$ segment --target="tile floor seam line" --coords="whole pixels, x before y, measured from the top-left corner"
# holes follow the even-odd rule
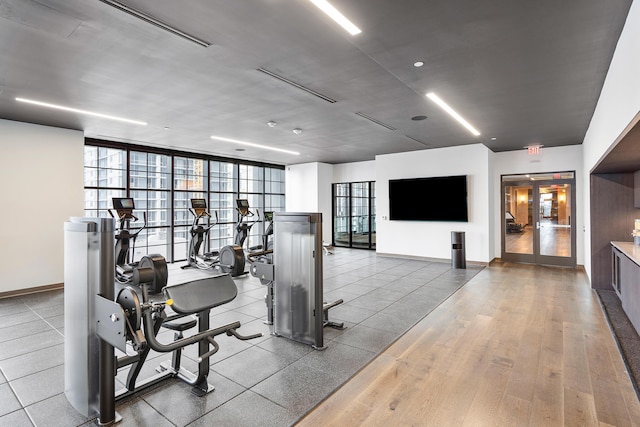
[[[175,427],[180,427],[175,423],[173,422],[168,418],[161,412],[156,409],[151,403],[145,399],[145,395],[144,394],[140,396],[139,395],[139,399],[147,404],[151,408],[153,409],[156,414],[157,414],[165,420],[170,424]],[[217,407],[207,412],[207,413],[211,412],[216,409],[217,409]],[[95,420],[97,424],[97,416]],[[196,420],[198,419],[194,420],[192,421],[198,421]],[[114,425],[118,425],[117,423]],[[117,408],[116,411],[117,413]],[[205,415],[204,413],[203,416]]]
[[[7,382],[11,382],[25,378],[32,375],[38,374],[53,368],[64,365],[64,362],[59,364],[47,367],[38,371],[30,372],[28,374],[17,377],[10,380],[5,375],[5,378],[7,378]],[[21,356],[17,356],[15,357],[19,357]],[[0,369],[2,369],[1,366]],[[10,359],[5,359],[8,360]]]
[[[7,361],[27,355],[36,351],[39,351],[52,348],[64,344],[64,342],[59,342],[61,343],[58,343],[43,347],[30,351],[2,359],[0,359],[0,364],[5,361]]]
[[[37,316],[55,331],[59,334],[64,338],[64,334],[58,330],[59,329],[55,327],[37,312],[32,310]]]
[[[15,315],[15,314],[28,312],[31,310],[32,312],[32,309],[26,305],[27,304],[22,303],[26,308],[26,310],[22,311],[17,311],[17,312],[0,315],[0,319],[4,318],[2,317],[7,317]],[[7,297],[7,299],[11,298],[12,297]]]
[[[33,426],[36,426],[36,424],[26,409],[27,408],[23,403],[18,394],[11,383],[7,378],[4,370],[0,366],[0,372],[4,377],[7,381],[7,386],[8,386],[17,402],[20,404],[20,408],[3,415],[3,417],[12,413],[17,412],[21,410],[25,412]]]

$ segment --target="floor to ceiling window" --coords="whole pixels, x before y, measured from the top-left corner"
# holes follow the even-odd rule
[[[135,204],[134,214],[140,219],[131,224],[131,228],[145,227],[136,240],[134,261],[148,253],[159,253],[171,262],[186,260],[190,228],[194,218],[190,210],[190,198],[205,198],[212,217],[205,225],[216,224],[210,231],[207,250],[216,250],[226,245],[233,244],[238,216],[236,210],[236,198],[248,198],[252,209],[259,209],[262,220],[264,211],[284,211],[284,167],[276,165],[251,163],[190,153],[154,149],[95,140],[87,140],[85,147],[85,215],[93,217],[109,217],[113,197],[133,197]],[[261,220],[251,230],[250,245],[260,244],[264,226]]]
[[[127,169],[127,153],[123,150],[104,147],[89,146],[85,146],[84,161],[85,211],[85,215],[95,217],[105,217],[109,216],[108,210],[112,207],[111,201],[113,197],[122,197],[126,195]]]
[[[137,209],[143,212],[143,222],[146,215],[146,228],[141,232],[136,241],[136,251],[138,256],[149,253],[159,253],[168,258],[170,252],[171,198],[171,156],[137,151],[129,151],[129,195],[134,198]]]

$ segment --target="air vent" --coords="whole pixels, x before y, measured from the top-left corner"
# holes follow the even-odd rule
[[[388,129],[394,131],[397,129],[380,121],[365,114],[360,112],[356,112],[355,114],[368,120],[372,122]]]
[[[126,13],[173,34],[204,47],[210,47],[212,44],[169,25],[145,13],[125,5],[118,1],[112,0],[99,0],[102,2]]]
[[[271,71],[267,70],[263,68],[259,68],[258,71],[277,79],[292,86],[302,90],[317,97],[326,101],[330,103],[336,103],[337,101],[329,97],[288,79]]]

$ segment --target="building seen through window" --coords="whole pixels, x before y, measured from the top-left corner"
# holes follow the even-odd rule
[[[142,227],[146,220],[145,228],[136,239],[135,260],[148,253],[159,253],[172,262],[186,260],[187,254],[189,231],[194,218],[189,210],[191,198],[204,198],[208,203],[208,209],[212,216],[210,220],[219,222],[210,232],[207,250],[216,250],[223,246],[233,244],[237,217],[235,206],[238,198],[248,198],[252,211],[259,211],[262,219],[264,211],[283,211],[285,202],[285,174],[282,166],[245,164],[233,159],[221,159],[183,153],[148,151],[137,148],[104,146],[96,142],[85,145],[84,158],[84,215],[91,217],[109,217],[113,197],[133,197],[135,204],[134,214],[139,220],[131,224],[132,228]],[[248,240],[249,245],[260,244],[264,224],[260,220],[251,230]]]

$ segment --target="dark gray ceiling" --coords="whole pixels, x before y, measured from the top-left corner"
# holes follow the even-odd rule
[[[582,143],[632,0],[531,1],[517,0],[474,1],[470,0],[332,0],[333,4],[363,30],[361,34],[351,37],[307,0],[122,0],[124,4],[212,45],[203,47],[97,0],[0,0],[0,118],[83,130],[88,137],[284,164],[314,162],[339,163],[374,159],[374,155],[484,142],[493,151],[518,150],[531,143],[548,147]],[[148,122],[147,126],[127,124],[15,102],[17,96]],[[442,97],[482,133],[475,138],[424,96],[430,90]],[[301,152],[299,156],[246,147],[212,140],[210,134]],[[325,100],[257,70],[263,69],[281,76],[336,102]],[[421,122],[410,119],[419,114],[429,117]],[[419,69],[412,64],[419,59],[426,63]],[[291,132],[293,128],[304,129],[298,136]],[[277,127],[266,126],[269,120],[277,122]]]

